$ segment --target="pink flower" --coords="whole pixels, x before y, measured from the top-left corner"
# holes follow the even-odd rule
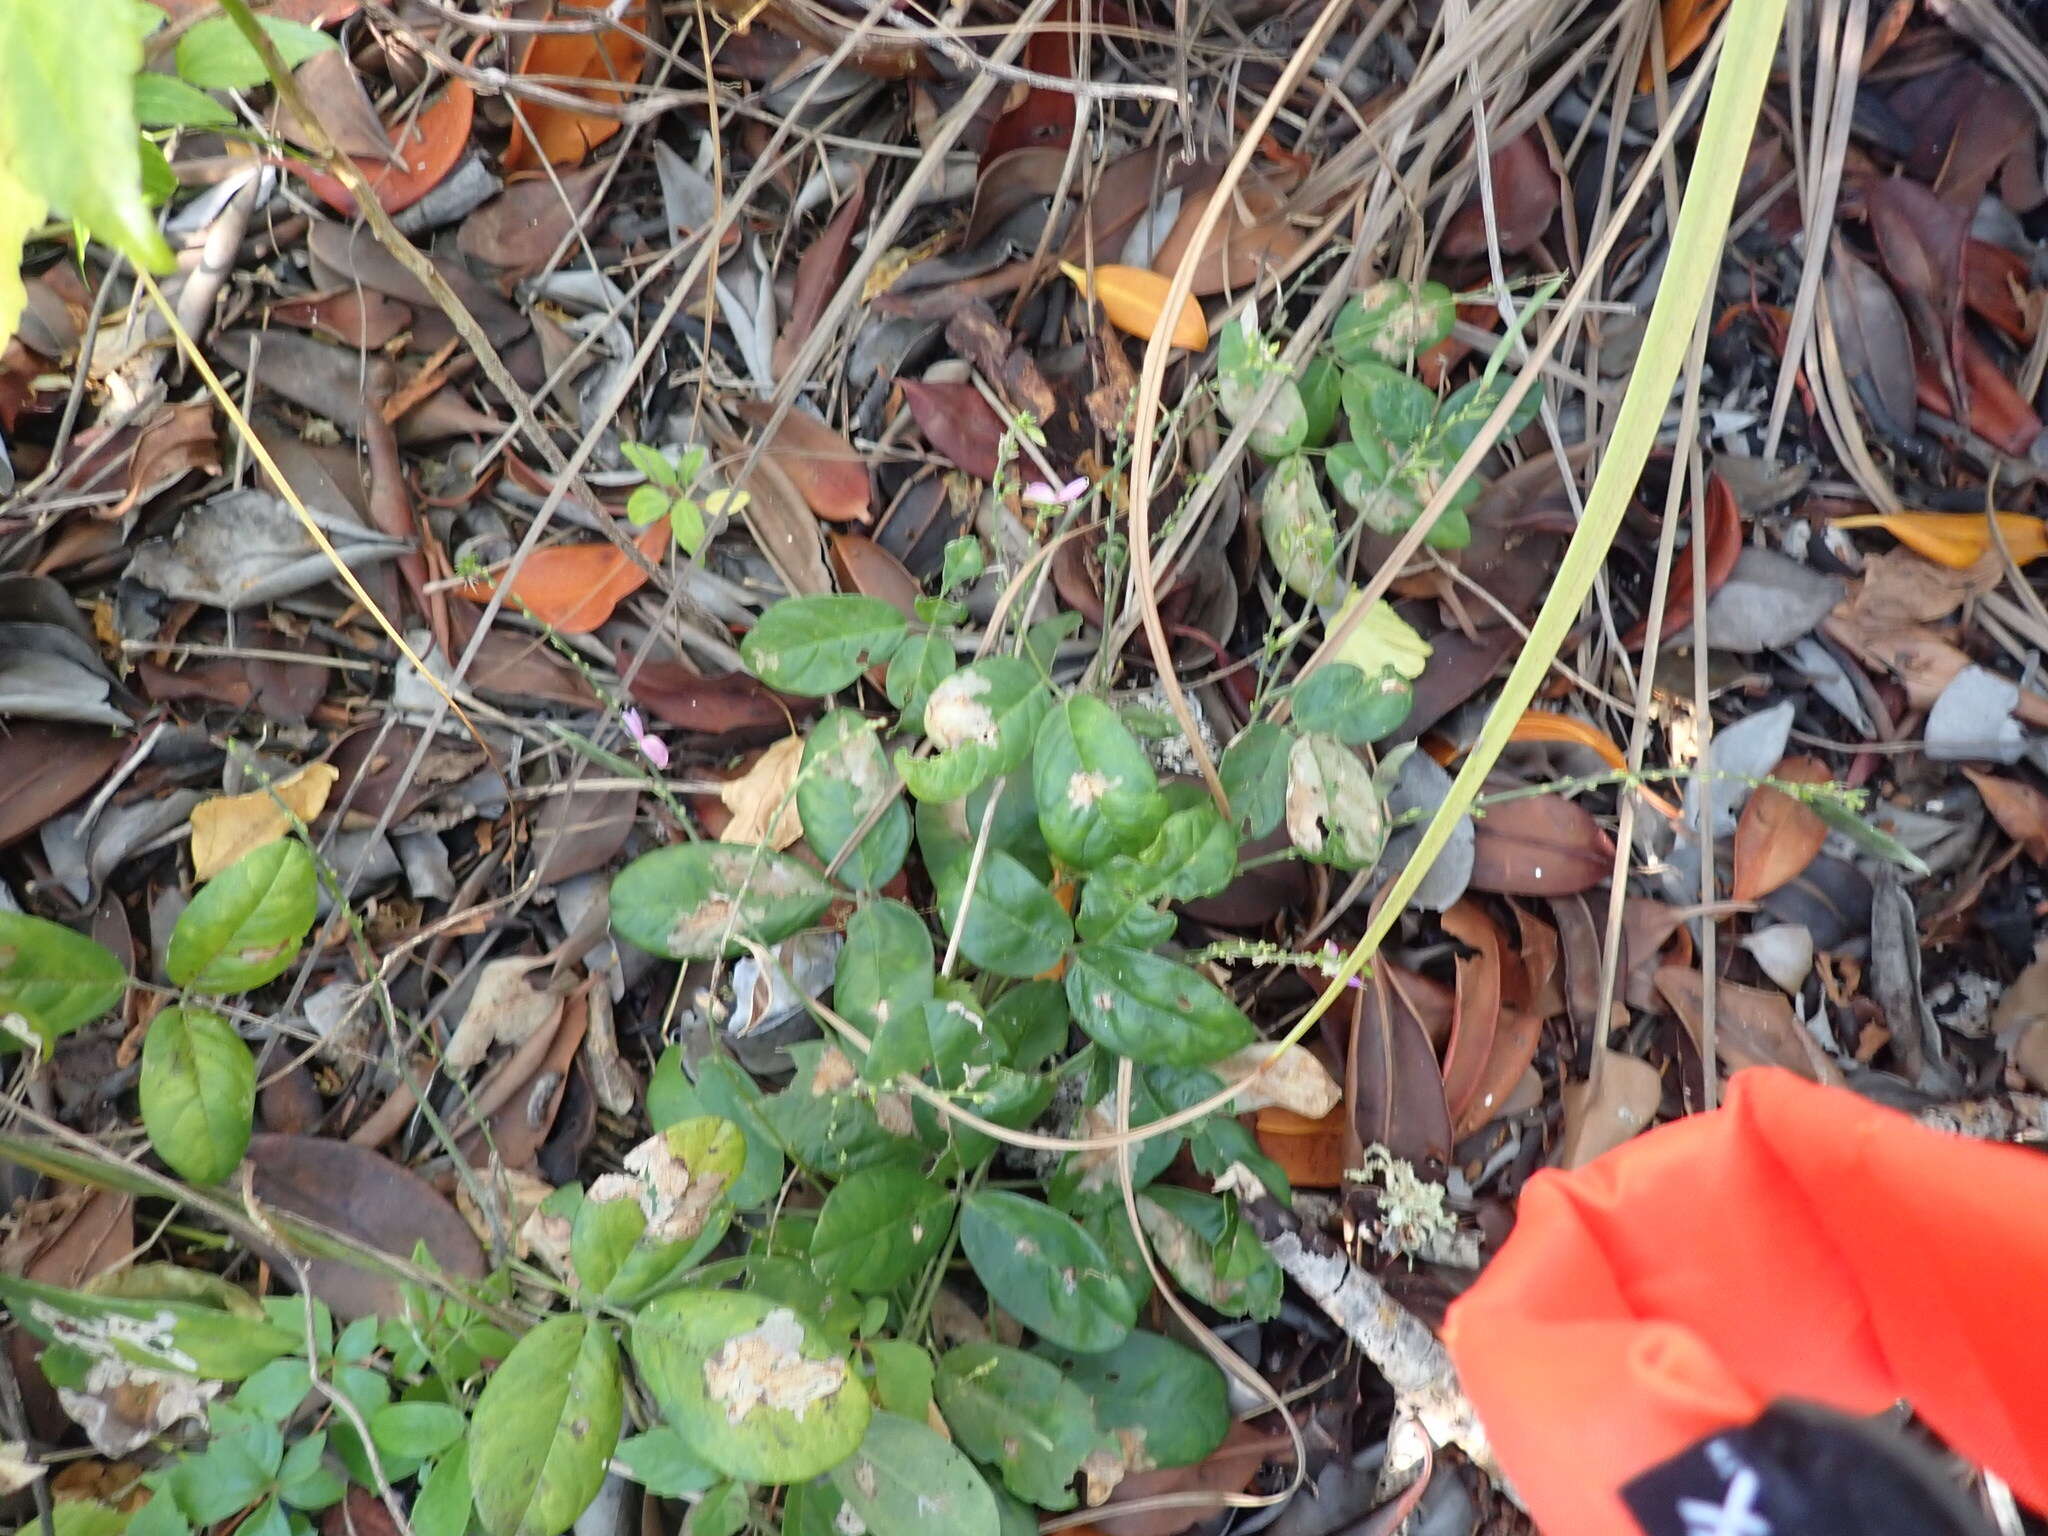
[[[670,753],[664,741],[645,730],[642,718],[638,710],[629,708],[622,712],[622,721],[627,732],[645,758],[658,770],[666,770],[670,763]]]
[[[1067,506],[1076,502],[1088,491],[1089,483],[1086,477],[1076,477],[1057,489],[1042,481],[1035,481],[1025,486],[1022,495],[1027,502],[1050,506]]]

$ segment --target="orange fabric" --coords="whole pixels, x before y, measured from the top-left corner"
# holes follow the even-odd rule
[[[1616,1492],[1629,1479],[1718,1429],[1753,1419],[1773,1398],[1799,1397],[1866,1414],[1904,1397],[1955,1450],[1998,1473],[2035,1510],[2048,1510],[2048,1155],[1941,1134],[1845,1090],[1822,1088],[1776,1068],[1738,1073],[1723,1108],[1658,1128],[1571,1173],[1543,1172],[1524,1189],[1516,1230],[1476,1284],[1450,1308],[1443,1336],[1506,1473],[1542,1529],[1558,1536],[1640,1536]]]

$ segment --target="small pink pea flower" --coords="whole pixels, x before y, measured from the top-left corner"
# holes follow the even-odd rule
[[[1044,481],[1035,481],[1027,484],[1022,493],[1024,500],[1031,503],[1048,506],[1068,506],[1078,501],[1088,491],[1089,483],[1086,477],[1076,477],[1057,489]]]
[[[658,770],[666,770],[670,763],[670,754],[666,743],[645,729],[639,710],[629,708],[622,712],[622,721],[627,732],[645,758]]]

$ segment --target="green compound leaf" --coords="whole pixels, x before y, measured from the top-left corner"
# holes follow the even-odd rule
[[[1169,1338],[1138,1329],[1112,1351],[1086,1355],[1042,1344],[1036,1352],[1059,1367],[1074,1384],[1093,1397],[1097,1424],[1105,1431],[1122,1432],[1132,1445],[1131,1463],[1165,1468],[1192,1465],[1203,1460],[1222,1443],[1232,1422],[1224,1373],[1206,1357]]]
[[[952,1225],[953,1194],[906,1165],[888,1163],[851,1174],[828,1195],[812,1234],[809,1256],[819,1280],[864,1295],[888,1292],[924,1268],[936,1254]]]

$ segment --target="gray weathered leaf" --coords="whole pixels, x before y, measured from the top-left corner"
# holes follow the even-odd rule
[[[224,493],[185,513],[171,536],[146,541],[137,548],[127,573],[131,579],[174,598],[208,604],[232,611],[265,604],[336,578],[334,566],[283,499],[251,488]],[[345,564],[359,570],[404,554],[411,545],[309,509]]]
[[[1747,654],[1789,644],[1810,632],[1844,595],[1842,579],[1816,571],[1778,552],[1747,545],[1741,552],[1729,579],[1710,597],[1705,614],[1709,648]]]

